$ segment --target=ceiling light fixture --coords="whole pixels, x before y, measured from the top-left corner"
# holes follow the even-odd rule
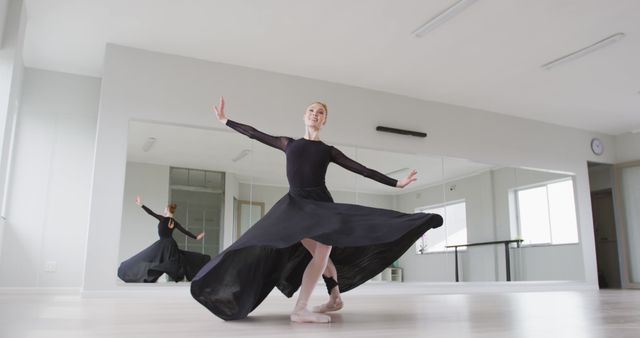
[[[238,155],[231,160],[234,162],[236,162],[242,159],[247,156],[247,155],[251,153],[251,150],[247,149],[243,149]]]
[[[452,5],[444,10],[416,29],[411,33],[414,37],[419,38],[423,37],[427,33],[434,29],[438,26],[443,23],[447,20],[460,13],[470,5],[477,0],[459,0]]]
[[[145,152],[148,152],[152,148],[155,143],[157,139],[154,137],[149,137],[144,143],[142,146],[142,150]]]
[[[410,169],[405,167],[405,168],[398,169],[384,174],[388,176],[393,176],[393,175],[402,173],[410,170]]]
[[[576,59],[586,55],[596,50],[612,44],[622,39],[627,35],[625,33],[619,32],[596,42],[588,46],[543,64],[541,67],[548,70],[562,63]]]
[[[382,126],[377,126],[376,129],[378,131],[392,133],[403,135],[407,135],[411,136],[420,137],[422,138],[427,137],[427,133],[417,131],[413,131]]]

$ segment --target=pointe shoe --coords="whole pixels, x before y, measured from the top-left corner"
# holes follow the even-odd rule
[[[343,304],[342,300],[339,300],[334,302],[330,301],[324,304],[312,307],[312,311],[315,313],[324,313],[337,311],[343,308],[344,302]]]
[[[290,315],[290,319],[292,322],[303,323],[331,323],[331,316],[311,312],[305,309],[303,310],[295,311]]]

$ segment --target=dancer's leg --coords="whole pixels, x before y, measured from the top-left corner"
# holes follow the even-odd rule
[[[313,253],[313,257],[304,272],[297,302],[291,317],[291,321],[300,322],[327,323],[332,319],[329,316],[311,312],[307,309],[307,305],[312,292],[323,271],[326,269],[328,259],[331,251],[331,247],[317,242],[315,242],[315,247]]]
[[[331,289],[329,293],[330,294],[330,298],[328,302],[324,304],[318,306],[314,306],[312,310],[313,312],[322,313],[337,311],[343,308],[344,303],[343,302],[340,295],[339,287],[337,285]],[[323,278],[326,277],[331,278],[337,282],[337,271],[333,263],[329,257],[326,269],[323,273]],[[309,239],[303,239],[301,242],[306,249],[313,255],[315,251],[316,243],[318,243],[314,241]]]

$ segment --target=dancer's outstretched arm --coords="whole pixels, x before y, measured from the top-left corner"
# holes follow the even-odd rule
[[[157,214],[150,209],[144,205],[142,204],[140,196],[136,196],[136,203],[137,205],[142,207],[147,213],[160,221],[164,218],[162,216]]]
[[[187,236],[193,239],[199,239],[203,237],[204,235],[204,233],[202,233],[197,236],[186,229],[178,222],[174,220],[172,220],[173,225],[181,232],[185,234]]]
[[[348,170],[379,182],[386,185],[403,188],[410,183],[416,180],[417,171],[413,169],[408,176],[401,180],[397,180],[372,169],[368,168],[346,156],[346,155],[336,148],[332,146],[331,151],[331,161]]]
[[[285,151],[287,145],[292,139],[288,137],[280,136],[273,136],[262,132],[248,125],[243,124],[230,120],[225,116],[224,109],[224,98],[221,96],[219,106],[214,106],[214,110],[219,121],[237,131],[249,137],[269,146]]]

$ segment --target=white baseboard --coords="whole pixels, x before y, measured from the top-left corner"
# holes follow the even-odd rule
[[[486,293],[521,292],[571,291],[589,291],[598,290],[598,286],[589,284],[585,282],[573,281],[542,281],[538,282],[430,282],[368,282],[349,292],[349,294],[378,294],[382,293],[389,294],[463,294]]]
[[[361,295],[406,294],[464,294],[487,293],[522,292],[577,291],[593,291],[598,290],[598,286],[589,284],[585,282],[568,281],[516,282],[462,282],[458,283],[448,282],[401,282],[386,282],[370,281],[347,293],[354,296]],[[59,287],[0,287],[0,294],[53,294],[78,295],[84,298],[144,298],[161,296],[166,297],[190,297],[190,284],[186,283],[170,284],[161,283],[157,284],[125,284],[116,286],[112,289],[104,290],[83,290],[79,288]],[[323,284],[319,284],[314,291],[314,295],[327,295]],[[272,294],[281,294],[275,288]]]
[[[0,287],[0,294],[4,295],[11,294],[21,295],[24,294],[41,294],[64,295],[80,295],[81,291],[80,287]]]

